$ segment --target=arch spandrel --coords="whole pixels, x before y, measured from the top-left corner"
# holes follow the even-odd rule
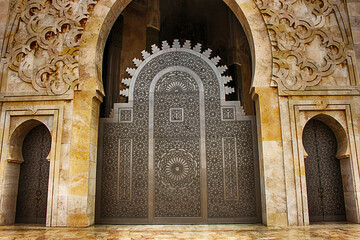
[[[35,127],[40,125],[43,124],[47,128],[50,133],[52,129],[47,121],[43,122],[39,120],[34,119],[30,119],[16,125],[13,130],[10,134],[10,140],[9,147],[10,151],[8,151],[7,161],[10,162],[19,163],[23,162],[23,160],[21,150],[22,144],[24,139],[28,133],[30,131]],[[49,157],[46,158],[49,159]]]

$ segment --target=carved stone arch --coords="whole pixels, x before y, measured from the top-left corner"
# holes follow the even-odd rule
[[[348,136],[348,132],[346,131],[346,127],[343,126],[345,123],[338,120],[336,114],[318,113],[316,114],[311,114],[309,118],[303,125],[302,131],[302,135],[304,135],[304,130],[308,123],[312,120],[316,120],[321,122],[327,126],[331,131],[334,135],[336,139],[336,154],[335,156],[339,161],[338,179],[340,179],[341,188],[343,192],[343,197],[345,206],[344,215],[346,212],[346,220],[350,222],[357,222],[356,218],[357,214],[353,209],[356,204],[354,199],[356,199],[354,189],[354,172],[352,168],[352,158],[350,154],[350,149]],[[306,198],[305,205],[310,204],[309,195],[308,197],[309,192],[308,185],[307,174],[308,169],[306,169],[305,184],[304,189],[307,189],[305,195],[303,196],[305,200]],[[302,142],[304,162],[304,167],[306,164],[307,159],[308,161],[309,154],[306,149],[303,142]],[[306,206],[306,211],[309,211],[306,215],[305,223],[309,221],[309,217],[310,207],[308,209]]]
[[[336,157],[339,159],[348,158],[349,156],[349,150],[348,137],[344,127],[341,124],[341,123],[331,116],[323,113],[317,115],[312,118],[313,119],[319,120],[323,122],[332,130],[335,135],[337,142],[337,150]]]
[[[22,151],[22,145],[25,138],[30,131],[34,128],[42,124],[46,126],[50,133],[51,132],[49,128],[46,123],[44,123],[38,120],[32,119],[25,121],[18,125],[10,135],[8,158],[7,157],[8,162],[18,163],[22,163],[23,162]],[[48,156],[47,159],[49,158]]]
[[[86,132],[90,132],[94,136],[98,135],[97,128],[92,128],[91,123],[97,121],[100,112],[92,110],[98,107],[105,93],[103,87],[101,76],[102,76],[103,53],[106,40],[114,22],[131,0],[121,1],[112,1],[100,0],[96,5],[92,13],[88,19],[80,41],[79,68],[79,83],[78,90],[74,94],[74,118],[79,118],[83,119],[83,117],[77,109],[82,110],[91,111],[91,116],[87,116],[87,123],[81,124],[81,131],[77,131],[79,126],[74,124],[72,128],[73,129],[71,149],[76,149],[84,144],[81,136]],[[240,22],[243,27],[249,42],[252,58],[253,78],[250,92],[257,103],[257,108],[263,107],[265,109],[270,102],[272,110],[266,113],[257,112],[258,138],[263,143],[259,143],[259,149],[260,165],[267,161],[272,161],[271,157],[263,154],[267,151],[274,148],[271,144],[275,141],[281,141],[278,137],[273,136],[281,134],[280,128],[268,124],[267,119],[279,119],[279,115],[277,110],[279,107],[277,90],[270,87],[272,64],[271,44],[266,26],[263,18],[258,8],[253,0],[249,0],[240,2],[233,0],[224,0]],[[281,218],[280,223],[287,225],[285,206],[275,207],[271,203],[267,204],[263,201],[263,223],[271,225],[278,224],[276,219]],[[262,182],[261,186],[265,189],[265,177],[260,177]],[[266,202],[265,191],[262,191],[262,200]],[[93,97],[99,99],[99,102],[93,100]],[[282,193],[278,198],[285,198]],[[271,136],[266,133],[272,132]],[[261,176],[267,175],[262,172]],[[258,126],[265,124],[262,128]],[[75,155],[70,158],[75,159]],[[84,105],[85,102],[89,103]],[[283,151],[278,149],[279,152]],[[79,224],[74,222],[75,225]]]
[[[96,5],[93,12],[88,19],[80,43],[79,73],[80,79],[80,88],[84,90],[97,90],[103,96],[104,92],[101,79],[102,57],[107,37],[115,21],[127,5],[131,3],[131,0],[121,1],[116,1],[113,3],[104,0],[100,0]],[[271,46],[266,25],[260,12],[254,1],[251,0],[240,3],[234,0],[223,0],[233,12],[243,27],[249,42],[253,64],[253,70],[252,87],[270,86],[271,70],[269,65],[272,61],[271,52]]]

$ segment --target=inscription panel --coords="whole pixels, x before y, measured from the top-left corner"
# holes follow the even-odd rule
[[[132,122],[133,118],[132,120],[132,109],[120,109],[119,112],[119,121],[122,122]]]
[[[170,122],[182,122],[184,119],[183,109],[181,108],[171,108],[170,111]]]
[[[222,107],[221,110],[222,116],[222,120],[225,121],[235,121],[235,108],[233,107]]]

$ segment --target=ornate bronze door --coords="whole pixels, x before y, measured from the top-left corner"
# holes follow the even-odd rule
[[[138,69],[127,69],[132,79],[124,79],[123,83],[130,88],[120,92],[129,99],[128,103],[115,103],[112,117],[100,119],[97,184],[96,218],[98,223],[189,223],[260,222],[259,196],[258,192],[255,122],[254,116],[245,116],[239,102],[225,101],[225,95],[231,92],[231,88],[225,85],[232,78],[220,75],[227,67],[217,65],[219,58],[210,59],[210,49],[202,53],[200,44],[192,49],[189,41],[182,47],[177,40],[171,48],[165,41],[161,50],[153,45],[153,55],[143,51],[144,60],[133,59]]]
[[[329,127],[324,123],[318,120],[312,119],[305,126],[303,134],[303,143],[308,156],[305,160],[306,179],[308,200],[308,208],[310,221],[331,221],[346,220],[344,198],[340,164],[340,160],[336,158],[337,144],[335,135]]]
[[[50,151],[51,145],[51,136],[46,126],[44,125],[39,125],[31,130],[25,138],[23,144],[22,152],[24,161],[21,165],[20,170],[19,184],[16,211],[16,223],[45,223],[46,221],[47,202],[48,190],[49,166],[49,161],[46,159]]]
[[[154,159],[149,161],[154,161],[154,173],[150,172],[154,179],[154,219],[167,218],[197,218],[201,218],[201,210],[200,157],[201,140],[200,135],[201,130],[200,117],[200,103],[200,95],[199,88],[195,80],[187,73],[180,71],[170,71],[159,78],[154,89],[154,101],[150,98],[150,111],[153,111],[154,126],[150,126],[150,141],[152,137],[155,145],[149,148],[154,150]]]

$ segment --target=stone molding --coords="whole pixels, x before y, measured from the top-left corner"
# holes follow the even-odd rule
[[[47,214],[46,225],[51,226],[57,225],[57,220],[60,215],[64,215],[63,209],[59,208],[58,204],[59,186],[59,181],[61,145],[61,141],[63,128],[64,106],[60,105],[33,105],[28,107],[20,106],[13,106],[3,107],[0,122],[3,127],[0,136],[3,140],[0,146],[1,165],[0,170],[0,176],[1,180],[0,189],[0,196],[3,202],[0,208],[0,214],[1,218],[0,225],[15,223],[15,210],[8,206],[16,206],[17,186],[13,186],[13,183],[18,182],[19,171],[18,164],[22,162],[21,149],[22,142],[28,132],[37,125],[42,124],[46,125],[50,132],[52,137],[51,142],[51,149],[47,158],[50,163],[50,170],[48,192]],[[21,130],[17,131],[18,128],[22,128]]]
[[[343,177],[343,183],[345,188],[344,192],[346,208],[347,221],[358,223],[360,218],[359,207],[359,203],[357,198],[358,192],[353,189],[358,189],[360,184],[359,180],[358,151],[358,144],[356,141],[357,129],[352,120],[356,112],[351,109],[352,101],[344,100],[305,100],[291,99],[289,102],[290,128],[290,133],[292,141],[293,161],[293,166],[295,185],[295,196],[288,196],[293,201],[289,201],[289,208],[297,207],[297,220],[299,225],[308,225],[309,221],[307,197],[305,169],[305,160],[307,156],[302,140],[303,129],[308,121],[313,118],[318,119],[326,123],[336,135],[338,146],[337,158],[341,161],[349,161],[349,163],[341,162],[342,173]],[[291,175],[287,175],[287,181],[290,181]]]

